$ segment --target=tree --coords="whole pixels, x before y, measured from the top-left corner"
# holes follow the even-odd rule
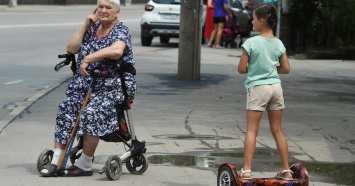
[[[318,46],[329,47],[354,46],[355,38],[355,26],[354,28],[355,20],[355,11],[354,13],[355,5],[355,1],[351,0],[290,0],[292,5],[295,27],[299,33],[304,36],[305,40],[308,41],[304,43],[308,46],[312,45],[316,47]]]

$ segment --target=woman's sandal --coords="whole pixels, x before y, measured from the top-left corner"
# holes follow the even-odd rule
[[[293,174],[294,173],[290,170],[280,170],[282,171],[278,172],[276,176],[275,175],[276,178],[290,181],[294,179],[292,178],[288,178],[284,177],[284,173],[289,173]]]
[[[53,164],[47,164],[47,166],[46,164],[40,172],[41,176],[46,177],[50,177],[57,176],[57,166]]]
[[[243,170],[243,168],[239,171],[238,172],[238,177],[239,175],[240,179],[249,180],[253,179],[250,177],[243,177],[243,174],[248,173],[250,173],[251,176],[251,170]]]
[[[70,177],[85,176],[89,176],[93,175],[93,171],[91,170],[87,171],[83,170],[78,167],[74,165],[72,165],[72,166],[66,169],[65,172],[64,176]]]

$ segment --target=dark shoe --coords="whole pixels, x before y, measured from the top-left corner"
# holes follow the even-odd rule
[[[46,177],[52,177],[57,176],[57,166],[53,164],[47,164],[47,166],[46,164],[40,172],[41,176]]]
[[[93,171],[92,170],[88,171],[83,170],[78,167],[74,165],[72,165],[72,166],[66,169],[64,173],[64,176],[71,177],[85,176],[89,176],[93,175]]]

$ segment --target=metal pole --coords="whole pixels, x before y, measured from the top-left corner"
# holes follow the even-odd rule
[[[280,31],[281,17],[281,13],[282,1],[284,0],[278,0],[277,7],[278,16],[277,14],[278,18],[278,20],[276,30],[276,37],[279,38],[280,38]]]
[[[202,0],[181,0],[180,18],[179,39],[178,71],[178,78],[182,80],[200,80],[200,68],[201,46],[201,30],[202,4]]]
[[[9,0],[9,2],[8,6],[11,7],[16,7],[17,5],[17,0]]]
[[[127,6],[131,5],[132,1],[133,0],[122,0],[120,1],[124,1],[124,5]]]

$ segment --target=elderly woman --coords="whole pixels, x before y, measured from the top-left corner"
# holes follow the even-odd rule
[[[100,136],[105,136],[118,130],[118,120],[115,106],[124,102],[124,96],[121,81],[118,73],[116,69],[118,62],[126,64],[134,64],[132,49],[131,38],[128,27],[118,20],[120,9],[120,0],[98,0],[97,7],[92,14],[88,15],[85,22],[71,37],[67,45],[67,53],[78,54],[77,67],[77,71],[67,87],[65,92],[67,96],[58,107],[55,130],[54,145],[54,154],[51,162],[41,171],[41,175],[46,176],[55,176],[58,163],[68,142],[71,131],[75,123],[86,95],[91,78],[88,72],[90,70],[99,71],[101,75],[96,80],[90,100],[85,108],[81,113],[78,129],[78,134],[83,136],[83,152],[79,159],[72,166],[65,170],[65,176],[90,176],[93,174],[92,167],[92,159],[97,146],[99,142]],[[134,96],[136,89],[136,83],[133,75],[127,72],[124,72],[128,94]]]

